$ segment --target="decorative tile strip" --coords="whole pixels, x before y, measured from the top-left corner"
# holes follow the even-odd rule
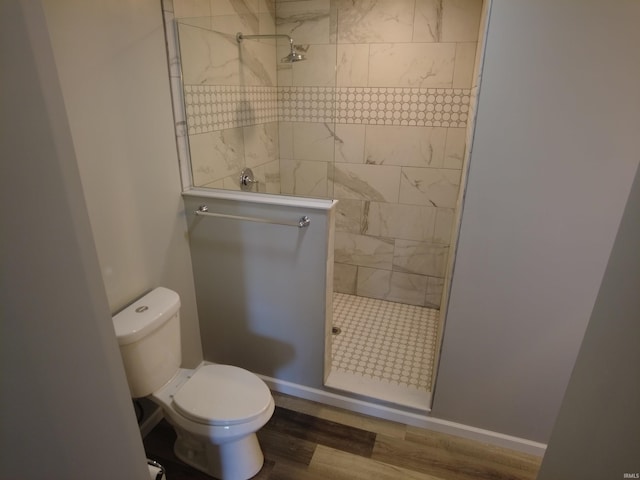
[[[471,89],[436,88],[396,88],[374,87],[338,87],[336,91],[336,123],[356,123],[376,125],[395,125],[418,126],[451,127],[466,127],[470,103]]]
[[[278,87],[278,114],[280,121],[301,122],[334,122],[336,118],[336,87]]]
[[[277,121],[277,87],[249,86],[186,85],[185,86],[185,105],[187,116],[188,134],[195,134]]]
[[[276,121],[301,122],[335,122],[341,124],[360,124],[406,126],[463,127],[467,126],[471,97],[471,89],[433,88],[356,87],[286,87],[185,85],[185,92],[188,132],[193,134]]]

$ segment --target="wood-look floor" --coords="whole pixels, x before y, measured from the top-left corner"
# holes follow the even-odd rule
[[[540,464],[540,458],[474,441],[352,413],[348,411],[274,393],[277,407],[272,419],[257,434],[265,456],[263,469],[253,478],[257,480],[399,480],[535,480]],[[147,456],[161,463],[167,471],[168,480],[210,480],[210,477],[180,462],[172,452],[175,435],[171,427],[164,420],[147,435],[144,441]]]

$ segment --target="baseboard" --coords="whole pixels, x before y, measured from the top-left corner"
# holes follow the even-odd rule
[[[142,403],[144,417],[139,421],[139,427],[143,440],[147,435],[164,417],[163,411],[160,407],[149,400],[144,398],[137,401]]]
[[[273,391],[344,409],[358,413],[457,436],[533,455],[542,457],[546,449],[546,444],[536,442],[437,418],[427,415],[409,412],[387,406],[352,398],[334,393],[258,374]]]

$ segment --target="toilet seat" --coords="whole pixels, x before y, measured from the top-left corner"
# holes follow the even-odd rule
[[[271,400],[271,394],[265,383],[254,374],[241,368],[227,365],[204,365],[196,370],[192,376],[173,397],[173,403],[177,412],[191,420],[202,424],[225,426],[249,422],[261,415],[269,408]]]

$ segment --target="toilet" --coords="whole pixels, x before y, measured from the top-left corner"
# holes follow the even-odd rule
[[[159,286],[114,316],[113,321],[131,393],[133,398],[148,397],[162,408],[165,416],[178,435],[173,449],[178,458],[195,468],[221,480],[245,480],[251,478],[261,469],[264,459],[255,432],[265,425],[274,412],[274,400],[266,384],[254,374],[239,367],[215,364],[202,364],[195,369],[180,369],[181,359],[179,307],[180,299],[177,292]]]

